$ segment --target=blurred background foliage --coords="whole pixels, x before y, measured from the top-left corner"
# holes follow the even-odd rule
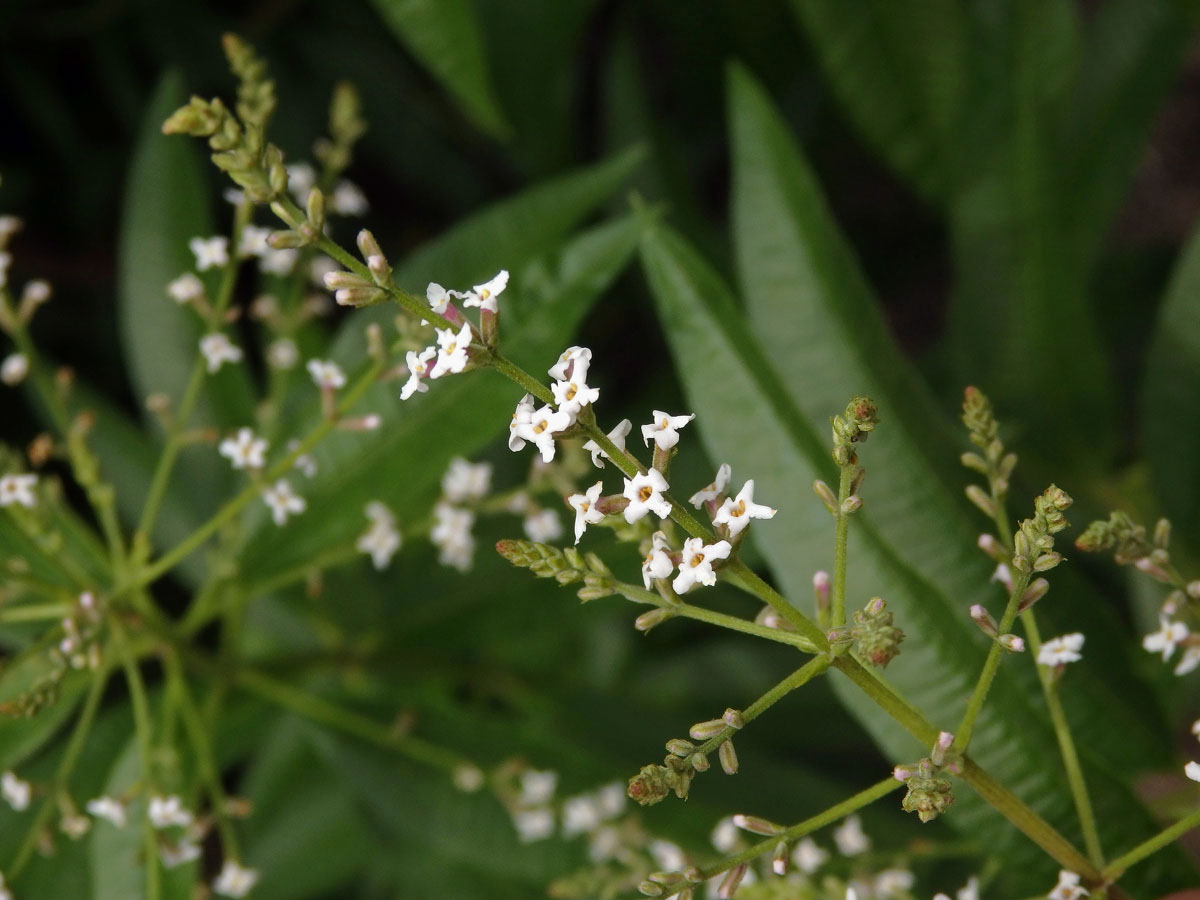
[[[885,425],[866,453],[870,533],[860,541],[862,599],[885,588],[911,635],[895,677],[932,703],[960,704],[944,666],[970,678],[983,656],[965,619],[962,591],[985,592],[986,565],[969,555],[978,523],[963,507],[954,416],[964,383],[991,392],[1021,460],[1014,509],[1053,479],[1076,495],[1080,523],[1122,504],[1144,518],[1170,513],[1180,528],[1174,554],[1185,570],[1200,546],[1200,306],[1200,252],[1186,243],[1200,203],[1197,3],[1190,0],[697,0],[377,0],[373,2],[7,2],[0,6],[0,208],[25,217],[13,274],[53,280],[57,299],[36,321],[39,343],[78,372],[128,424],[100,435],[116,479],[138,484],[142,385],[136,333],[116,313],[120,232],[137,247],[128,200],[145,191],[136,151],[180,88],[208,97],[233,92],[218,36],[235,30],[268,59],[281,102],[272,137],[292,159],[308,158],[334,82],[348,78],[360,88],[370,129],[349,172],[373,204],[366,221],[417,293],[428,279],[462,287],[504,265],[527,272],[569,271],[568,259],[591,259],[577,229],[628,213],[634,191],[668,223],[641,236],[646,274],[625,263],[591,279],[612,285],[596,300],[579,282],[579,308],[553,319],[594,349],[606,423],[655,408],[697,410],[709,461],[687,439],[671,481],[702,486],[719,460],[775,488],[766,501],[804,503],[838,399],[879,384]],[[641,638],[628,608],[610,599],[579,608],[570,594],[509,569],[486,548],[520,526],[486,525],[471,577],[437,568],[429,548],[414,540],[383,576],[359,568],[327,573],[318,593],[297,587],[264,595],[251,606],[245,641],[265,666],[381,720],[411,709],[420,734],[491,764],[513,755],[561,772],[565,794],[630,775],[691,723],[747,702],[789,670],[789,653],[679,622]],[[257,898],[528,897],[584,861],[580,841],[519,847],[501,808],[486,796],[466,796],[411,765],[240,697],[224,720],[219,741],[233,787],[255,800],[246,857],[264,872]],[[905,753],[903,741],[859,706],[850,717],[823,681],[791,697],[739,743],[743,774],[701,778],[691,800],[647,810],[646,824],[701,850],[717,817],[740,810],[794,822],[873,780]],[[1063,581],[1054,627],[1088,632],[1090,677],[1067,707],[1084,735],[1095,787],[1153,792],[1144,775],[1174,765],[1168,729],[1196,711],[1193,682],[1169,677],[1135,648],[1161,598],[1087,562]],[[456,446],[460,423],[418,419],[395,445],[437,444],[425,461],[376,448],[367,478],[427,509],[446,458],[463,451],[494,460],[499,485],[519,482],[527,464],[497,445],[512,392],[503,384],[475,399],[496,414]],[[763,543],[763,566],[805,606],[804,579],[831,555],[827,524],[804,513]],[[737,383],[798,410],[786,447],[764,440],[759,461],[743,439],[757,412],[723,429],[704,392]],[[1022,844],[995,844],[996,824],[964,802],[961,848],[1004,848],[1006,864],[984,896],[1045,890],[1055,867]],[[121,854],[84,844],[31,868],[27,896],[84,896]],[[959,838],[941,823],[924,830],[894,809],[871,809],[866,820],[880,847]],[[114,703],[90,752],[98,792],[125,757],[129,715]],[[209,166],[177,215],[189,222],[228,220],[218,174]],[[241,556],[250,580],[307,551],[269,534]],[[1017,755],[1013,778],[1057,765],[1046,740],[1015,744],[995,743],[998,765]],[[37,411],[6,396],[0,437],[21,445],[36,431]],[[945,890],[978,864],[925,862],[919,873]],[[1144,875],[1147,891],[1187,884],[1181,857]],[[995,701],[1017,717],[1033,679],[1013,675]],[[525,191],[454,238],[436,240],[465,218]],[[358,528],[360,506],[331,507],[334,525]],[[1130,842],[1149,827],[1139,812],[1113,840]],[[722,608],[752,615],[749,600],[713,593]],[[651,313],[652,309],[692,341],[668,341]],[[0,850],[11,854],[10,814],[0,812]],[[178,539],[190,521],[182,512],[162,526]],[[27,765],[51,769],[53,741]],[[38,749],[9,743],[6,765]],[[355,465],[362,457],[330,455],[322,466]],[[183,590],[199,573],[185,568],[173,588]],[[361,332],[342,321],[343,345]],[[721,398],[745,411],[751,396]]]

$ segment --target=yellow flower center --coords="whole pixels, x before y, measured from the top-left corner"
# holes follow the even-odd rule
[[[638,492],[638,495],[640,502],[645,503],[654,495],[654,489],[648,485],[640,488]]]
[[[693,567],[697,567],[703,563],[705,559],[705,555],[702,553],[696,553],[691,559],[689,564]]]

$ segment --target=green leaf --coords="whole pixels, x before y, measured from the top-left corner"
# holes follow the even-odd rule
[[[30,718],[16,718],[9,716],[0,716],[0,769],[12,769],[22,764],[45,746],[71,717],[81,701],[89,680],[89,672],[71,671],[59,685],[57,700]],[[53,669],[47,654],[56,638],[51,633],[28,648],[15,658],[6,661],[0,679],[0,703],[9,702],[27,690]]]
[[[954,188],[956,135],[968,69],[968,24],[963,5],[953,0],[792,0],[791,6],[802,23],[832,89],[850,119],[874,150],[924,196],[944,196]]]
[[[202,328],[194,313],[168,299],[165,289],[169,282],[195,266],[188,244],[190,238],[214,234],[208,185],[204,175],[204,165],[192,140],[160,133],[163,120],[186,99],[179,73],[168,73],[161,81],[148,108],[131,164],[124,200],[118,260],[118,312],[121,335],[135,397],[144,398],[155,392],[165,392],[178,404],[195,368]],[[251,386],[244,366],[225,366],[218,374],[206,378],[191,424],[231,428],[251,421],[253,406]],[[193,495],[210,502],[223,495],[231,483],[229,468],[214,454],[182,455],[176,477],[193,487]],[[202,272],[211,293],[217,280]]]
[[[483,131],[494,137],[503,138],[509,133],[509,127],[498,104],[488,71],[487,49],[472,0],[372,0],[373,6],[396,36],[447,90],[464,113]]]
[[[828,413],[815,422],[797,409],[719,277],[667,228],[652,228],[642,240],[643,262],[689,399],[710,455],[754,479],[762,497],[780,510],[769,525],[755,526],[755,539],[788,597],[809,597],[812,571],[829,566],[832,529],[827,513],[809,494],[813,477],[831,477],[830,454],[823,444]],[[903,427],[886,419],[863,452],[870,473],[865,506],[852,525],[849,596],[853,607],[873,594],[885,597],[909,637],[886,678],[943,727],[953,729],[981,666],[987,644],[965,613],[972,601],[999,603],[998,590],[988,590],[986,566],[964,548],[970,538],[954,527],[958,517],[939,486],[925,483],[925,465],[910,469],[912,455],[898,466],[876,451],[885,429]],[[1028,714],[1038,688],[1030,665],[1020,658],[1001,668],[979,724],[973,754],[978,762],[1069,836],[1077,834],[1053,736],[1045,717]],[[1079,723],[1090,783],[1097,787],[1105,847],[1127,848],[1154,831],[1128,786],[1110,776],[1111,759],[1135,759],[1135,768],[1165,761],[1163,749],[1146,728],[1145,709],[1117,700],[1099,678],[1094,686],[1079,678],[1071,686],[1107,694],[1106,705],[1089,697],[1090,723]],[[1005,867],[1011,890],[1032,891],[1053,877],[1054,863],[1038,853],[968,789],[960,786],[948,824],[970,832],[1012,864]],[[928,752],[844,681],[834,680],[846,703],[892,759],[909,760]],[[1177,859],[1166,859],[1168,881],[1185,879]],[[872,382],[865,370],[846,394]],[[824,339],[837,343],[840,336],[831,332]],[[811,382],[793,386],[797,392],[806,390]],[[1163,874],[1140,873],[1149,881]]]
[[[382,500],[397,512],[401,525],[427,513],[416,501],[431,494],[451,456],[472,454],[500,434],[509,424],[503,411],[514,406],[522,391],[494,372],[451,378],[433,384],[429,392],[401,402],[396,383],[374,385],[360,407],[381,414],[386,425],[374,433],[333,435],[313,452],[319,467],[317,477],[299,487],[308,504],[307,512],[284,528],[277,528],[259,508],[248,526],[251,536],[240,561],[255,582],[308,566],[323,551],[350,544],[365,525],[360,513],[369,500]],[[536,371],[545,369],[566,344],[593,302],[624,269],[637,244],[639,222],[629,217],[599,226],[568,243],[549,268],[539,264],[514,273],[501,325],[505,351],[513,360]]]
[[[127,808],[127,825],[122,829],[100,819],[94,820],[92,832],[88,842],[91,860],[92,900],[123,900],[134,897],[144,896],[145,872],[140,856],[145,847],[142,827],[146,814],[145,792],[139,791]],[[127,795],[136,785],[143,771],[136,738],[131,737],[113,764],[102,795],[116,798]]]
[[[1142,442],[1149,469],[1165,514],[1193,541],[1200,540],[1200,458],[1192,450],[1200,417],[1200,304],[1196,301],[1200,288],[1200,230],[1195,230],[1177,263],[1161,309],[1147,358],[1143,395]]]

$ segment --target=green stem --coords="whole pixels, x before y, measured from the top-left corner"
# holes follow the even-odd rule
[[[1109,864],[1103,871],[1103,876],[1106,881],[1114,881],[1132,867],[1170,844],[1191,830],[1200,826],[1200,809],[1168,827],[1157,835],[1138,845]]]
[[[769,838],[702,871],[702,878],[706,880],[775,850],[779,843],[794,841],[830,824],[834,823],[882,798],[902,787],[900,783],[889,777],[818,814],[790,827],[776,836]]]
[[[774,686],[741,712],[744,725],[757,718],[790,692],[797,689],[826,671],[830,665],[830,657],[823,655],[814,658]],[[740,729],[727,726],[723,731],[708,740],[697,748],[696,752],[705,755],[715,750],[723,743],[733,737]]]
[[[666,600],[658,594],[628,583],[616,582],[612,586],[620,595],[634,602],[666,608],[678,615],[735,631],[794,646],[808,653],[816,653],[816,649],[808,639],[793,632],[761,625],[745,619],[684,603],[677,603]]]
[[[956,731],[952,749],[959,752],[965,752],[969,744],[975,723],[982,709],[998,668],[1001,656],[1006,651],[998,640],[993,640],[978,681],[968,703],[966,711]],[[1031,577],[1030,573],[1017,571],[1013,585],[1013,589],[999,625],[999,634],[1003,635],[1010,632],[1016,617],[1020,601],[1028,586]]]
[[[1077,752],[1057,689],[1057,683],[1050,668],[1036,663],[1042,645],[1039,630],[1032,610],[1027,610],[1020,615],[1029,643],[1029,651],[1035,663],[1045,699],[1051,718],[1079,820],[1089,858],[1098,869],[1104,867],[1104,858],[1097,825],[1086,783]]]
[[[120,654],[132,705],[142,770],[142,781],[149,797],[155,782],[153,770],[153,727],[145,685],[123,627],[115,617],[109,620],[115,643]],[[145,849],[146,895],[149,900],[158,900],[161,896],[161,876],[157,855],[157,841],[152,824],[146,819],[143,823]]]
[[[28,863],[37,846],[42,829],[55,808],[56,796],[68,781],[96,718],[110,671],[107,667],[95,673],[87,696],[56,771],[52,788],[34,817],[13,861],[4,871],[10,880],[14,880]]]
[[[0,609],[0,622],[10,623],[33,622],[60,620],[72,614],[74,610],[74,605],[69,603],[42,603]]]
[[[178,707],[185,729],[188,734],[199,771],[209,797],[211,810],[220,836],[224,856],[228,859],[240,860],[236,834],[229,817],[227,798],[216,763],[208,731],[192,698],[185,679],[178,655],[173,649],[165,655],[167,676],[178,699]]]
[[[844,510],[843,505],[850,493],[850,489],[857,463],[840,467],[838,497],[838,506],[836,511],[834,572],[832,582],[832,627],[840,627],[846,624],[845,602],[849,513]]]

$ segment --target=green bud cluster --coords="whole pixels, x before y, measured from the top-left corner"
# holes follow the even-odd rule
[[[1062,559],[1061,555],[1053,551],[1054,541],[1053,535],[1067,527],[1068,523],[1062,512],[1072,505],[1072,498],[1054,485],[1050,485],[1035,501],[1035,513],[1033,518],[1022,521],[1014,537],[1015,551],[1012,564],[1015,569],[1022,572],[1043,572],[1055,567]]]
[[[947,811],[954,801],[951,782],[930,759],[926,758],[918,762],[917,769],[905,782],[908,791],[902,801],[902,808],[908,812],[915,812],[923,823],[928,823]]]
[[[577,594],[582,601],[587,601],[615,594],[614,582],[611,572],[594,553],[583,554],[573,547],[563,549],[551,545],[522,540],[500,540],[496,546],[497,552],[515,566],[528,568],[538,577],[553,578],[562,585],[584,582]]]
[[[18,718],[31,718],[43,710],[53,705],[58,701],[62,684],[68,670],[66,665],[60,664],[37,678],[31,686],[10,700],[0,703],[0,715]]]
[[[962,422],[967,427],[970,441],[983,451],[983,455],[972,452],[963,453],[960,459],[963,465],[987,478],[990,491],[985,491],[977,485],[971,485],[966,488],[967,497],[989,517],[994,517],[996,513],[996,503],[1002,500],[1007,493],[1010,479],[1017,462],[1017,455],[1005,452],[1003,443],[998,436],[998,424],[989,399],[975,387],[969,386],[964,391]]]
[[[1098,520],[1091,523],[1075,542],[1077,548],[1086,552],[1095,552],[1112,550],[1116,561],[1120,564],[1129,564],[1139,559],[1147,557],[1156,549],[1167,549],[1164,547],[1158,548],[1148,539],[1147,528],[1136,522],[1125,512],[1118,510],[1110,513],[1108,521]],[[1170,532],[1159,528],[1160,532],[1166,531],[1168,538]]]
[[[643,767],[640,772],[629,780],[626,796],[643,806],[658,804],[672,791],[681,799],[686,800],[690,789],[690,785],[696,770],[686,758],[669,754],[662,765],[649,764]]]
[[[222,38],[223,49],[232,71],[239,79],[237,110],[238,117],[248,126],[253,126],[263,133],[276,105],[274,82],[266,77],[267,70],[265,61],[258,57],[250,45],[232,33],[225,33]]]
[[[345,170],[350,164],[354,145],[367,132],[367,124],[361,113],[360,95],[351,83],[342,81],[335,85],[329,109],[329,139],[318,141],[314,147],[314,156],[335,176]]]
[[[855,612],[853,635],[858,645],[857,649],[862,656],[873,665],[883,668],[900,653],[900,644],[905,638],[904,632],[893,625],[893,614],[886,610],[886,605],[882,598],[875,598],[862,610]]]
[[[854,444],[865,441],[878,422],[877,408],[869,398],[860,396],[851,400],[844,413],[831,418],[834,459],[840,467],[853,464],[856,460]]]

